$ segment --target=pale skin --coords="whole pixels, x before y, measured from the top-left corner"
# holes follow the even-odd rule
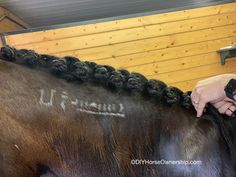
[[[201,117],[203,113],[207,103],[209,103],[216,107],[221,114],[225,114],[229,116],[235,115],[233,113],[236,109],[236,103],[234,100],[227,98],[224,89],[230,79],[235,78],[236,80],[236,74],[221,74],[223,75],[219,75],[202,80],[198,82],[192,92],[191,97],[192,102],[197,112],[197,117]],[[236,96],[234,98],[236,101]]]

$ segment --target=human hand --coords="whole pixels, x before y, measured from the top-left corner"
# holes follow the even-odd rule
[[[235,117],[234,111],[236,110],[236,106],[235,103],[225,100],[221,100],[223,101],[215,102],[216,103],[212,102],[212,104],[221,114],[225,114],[229,116]]]
[[[232,108],[233,105],[224,102],[224,104],[220,101],[225,101],[230,103],[234,102],[234,101],[226,97],[226,95],[224,89],[230,79],[235,78],[236,78],[236,74],[221,74],[223,75],[219,75],[212,77],[208,78],[198,82],[195,87],[191,95],[191,99],[194,106],[197,112],[197,117],[201,116],[205,107],[208,102],[213,103],[213,105],[217,103],[216,107],[223,109],[221,110],[225,110],[225,107]],[[227,110],[223,113],[229,113]],[[222,103],[220,105],[218,102]],[[220,107],[223,106],[222,108]]]

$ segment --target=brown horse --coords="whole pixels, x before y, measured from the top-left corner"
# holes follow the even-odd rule
[[[82,62],[72,57],[66,57],[62,59],[46,55],[39,55],[29,50],[17,50],[6,46],[1,49],[1,55],[4,60],[0,60],[0,101],[0,177],[144,177],[232,177],[236,175],[234,157],[235,137],[234,133],[235,125],[234,120],[223,120],[219,114],[212,109],[205,113],[202,119],[195,118],[195,112],[191,105],[190,96],[173,87],[167,87],[163,82],[155,80],[148,80],[142,75],[135,73],[129,73],[124,70],[116,71],[111,67],[98,65],[88,62]],[[201,161],[201,164],[158,164],[158,159],[163,162],[180,161]]]

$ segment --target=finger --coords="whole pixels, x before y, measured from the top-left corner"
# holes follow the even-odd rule
[[[193,104],[198,104],[199,102],[200,95],[197,93],[196,89],[192,92],[191,96],[191,100]]]
[[[217,109],[224,105],[226,102],[224,101],[221,101],[211,104]]]
[[[232,105],[232,103],[228,103],[230,102],[226,103],[219,108],[218,107],[218,111],[222,114],[224,114]]]
[[[202,101],[198,103],[200,104],[197,106],[197,117],[201,117],[202,114],[206,104],[206,103]]]
[[[235,117],[235,114],[234,113],[236,109],[236,106],[235,105],[231,105],[233,106],[230,106],[228,110],[226,112],[227,115],[233,117]]]
[[[234,113],[232,111],[228,109],[229,110],[226,110],[225,114],[229,116],[230,116]]]
[[[196,111],[197,111],[198,107],[198,102],[193,100],[190,101],[192,101],[192,105],[193,105]]]
[[[197,111],[197,106],[199,105],[192,103],[196,111]]]
[[[227,97],[223,100],[234,103],[235,101]]]
[[[233,113],[229,116],[234,117],[236,117],[235,113],[236,109],[236,106],[234,105],[233,105],[228,109]]]
[[[196,95],[196,89],[194,89],[191,94],[190,96],[192,103],[194,99],[195,101]]]
[[[236,106],[235,105],[231,105],[229,108],[230,111],[235,112],[236,108]]]

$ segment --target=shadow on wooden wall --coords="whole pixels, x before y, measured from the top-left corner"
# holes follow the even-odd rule
[[[23,21],[18,17],[7,10],[1,7],[0,8],[0,33],[14,31],[25,29],[31,27]]]

